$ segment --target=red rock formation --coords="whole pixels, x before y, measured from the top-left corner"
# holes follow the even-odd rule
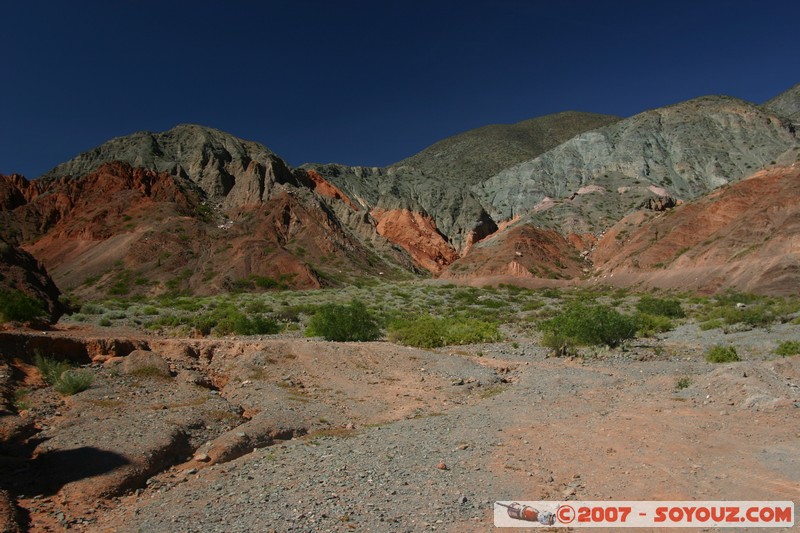
[[[702,198],[662,213],[634,213],[616,224],[598,244],[592,258],[601,275],[627,278],[631,283],[644,282],[657,286],[714,291],[731,287],[743,290],[775,294],[796,294],[800,277],[800,166],[776,167],[759,172],[744,180],[717,190]]]
[[[303,180],[304,184],[317,193],[323,196],[343,201],[346,204],[355,211],[360,210],[341,190],[327,180],[315,170],[308,170],[304,172],[308,180]]]
[[[458,258],[458,254],[439,232],[433,219],[427,215],[405,209],[385,209],[376,208],[371,211],[371,215],[375,219],[377,232],[391,242],[400,246],[406,250],[418,264],[434,274],[438,274],[448,265]]]
[[[456,261],[441,275],[442,278],[459,279],[478,277],[507,276],[521,278],[567,278],[580,276],[584,265],[578,256],[577,250],[562,236],[554,230],[547,230],[527,225],[517,225],[492,236],[480,245],[474,247],[470,253]]]

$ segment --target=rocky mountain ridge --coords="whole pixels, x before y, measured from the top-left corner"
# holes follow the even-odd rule
[[[363,276],[408,276],[424,271],[457,279],[481,276],[576,278],[594,273],[590,253],[606,232],[625,217],[641,211],[660,212],[700,197],[770,166],[790,166],[798,160],[798,140],[792,120],[799,97],[796,86],[761,107],[734,98],[710,95],[625,118],[568,112],[511,125],[480,128],[440,142],[386,169],[312,163],[293,170],[267,147],[213,129],[184,124],[162,133],[141,132],[112,140],[61,165],[32,182],[18,176],[0,176],[0,218],[5,239],[22,245],[43,261],[60,286],[87,296],[108,292],[122,283],[130,293],[155,294],[177,290],[206,293],[236,288],[315,287],[348,283]]]
[[[643,184],[664,188],[673,198],[690,200],[721,186],[738,180],[775,161],[797,144],[797,137],[787,120],[742,100],[716,96],[699,98],[678,104],[645,112],[611,125],[581,134],[536,158],[513,166],[477,185],[473,189],[494,220],[502,221],[526,214],[546,198],[564,198],[603,179],[615,181],[618,188]]]

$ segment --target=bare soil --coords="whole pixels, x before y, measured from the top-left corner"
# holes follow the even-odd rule
[[[11,432],[2,449],[2,485],[18,508],[23,531],[147,531],[489,531],[494,500],[798,500],[800,496],[800,358],[771,355],[778,342],[800,338],[800,326],[788,324],[724,335],[720,330],[702,332],[689,323],[655,340],[637,341],[623,349],[588,352],[584,358],[551,359],[535,338],[513,337],[506,342],[426,351],[384,343],[332,343],[300,338],[169,339],[127,331],[76,329],[45,332],[15,331],[17,346],[42,345],[42,337],[83,341],[96,381],[89,390],[64,399],[40,384],[24,353],[14,357],[4,349],[4,390],[31,388],[22,411],[6,405],[3,428],[32,419],[35,432],[27,439]],[[98,353],[124,344],[132,348],[147,348],[169,364],[169,378],[122,366],[126,354]],[[715,365],[703,361],[704,350],[721,339],[738,348],[742,362]],[[116,334],[119,342],[103,345],[92,339]]]

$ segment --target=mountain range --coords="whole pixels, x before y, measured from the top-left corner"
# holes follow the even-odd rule
[[[532,283],[539,278],[588,283],[602,282],[714,292],[727,288],[777,294],[796,292],[800,278],[799,159],[800,84],[761,105],[725,96],[707,96],[623,118],[570,111],[507,125],[486,126],[441,141],[411,157],[383,168],[309,163],[293,169],[267,147],[208,127],[185,124],[161,133],[141,132],[111,140],[30,181],[19,175],[0,176],[0,234],[3,266],[9,273],[11,258],[31,271],[29,255],[42,263],[60,289],[86,299],[110,295],[209,294],[227,291],[309,288],[355,283],[367,278],[402,279],[430,276],[452,279]],[[0,283],[26,290],[24,277],[3,274]]]

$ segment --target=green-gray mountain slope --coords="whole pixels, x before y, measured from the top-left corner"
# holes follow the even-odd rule
[[[472,130],[441,141],[413,156],[385,168],[353,167],[333,164],[323,165],[304,165],[304,168],[315,170],[367,209],[406,209],[425,213],[433,219],[437,228],[456,249],[460,250],[472,240],[478,240],[496,230],[495,225],[469,187],[484,180],[503,168],[540,154],[577,134],[618,121],[618,117],[587,113],[565,112],[531,119],[512,125],[493,125]]]
[[[495,124],[471,130],[442,140],[414,155],[390,166],[394,168],[410,167],[424,174],[466,185],[473,185],[519,162],[534,158],[581,133],[617,122],[621,117],[597,114],[568,111],[526,120],[515,124]]]
[[[609,181],[615,188],[641,185],[662,187],[676,199],[693,199],[721,185],[736,181],[773,162],[798,142],[792,127],[783,119],[745,101],[723,96],[709,96],[645,112],[603,128],[581,134],[540,156],[509,168],[473,188],[492,218],[497,221],[528,213],[545,198],[559,199],[571,196],[583,187],[601,180]],[[616,217],[625,216],[625,212],[612,214]]]
[[[786,91],[764,103],[763,108],[782,117],[789,119],[796,125],[800,124],[800,82]]]
[[[140,132],[113,139],[56,167],[41,177],[45,181],[66,176],[78,177],[89,174],[106,162],[121,161],[131,165],[190,179],[198,185],[212,202],[217,202],[227,207],[261,202],[275,183],[294,182],[291,172],[283,161],[261,144],[240,139],[215,129],[196,125],[182,124],[162,133]]]

